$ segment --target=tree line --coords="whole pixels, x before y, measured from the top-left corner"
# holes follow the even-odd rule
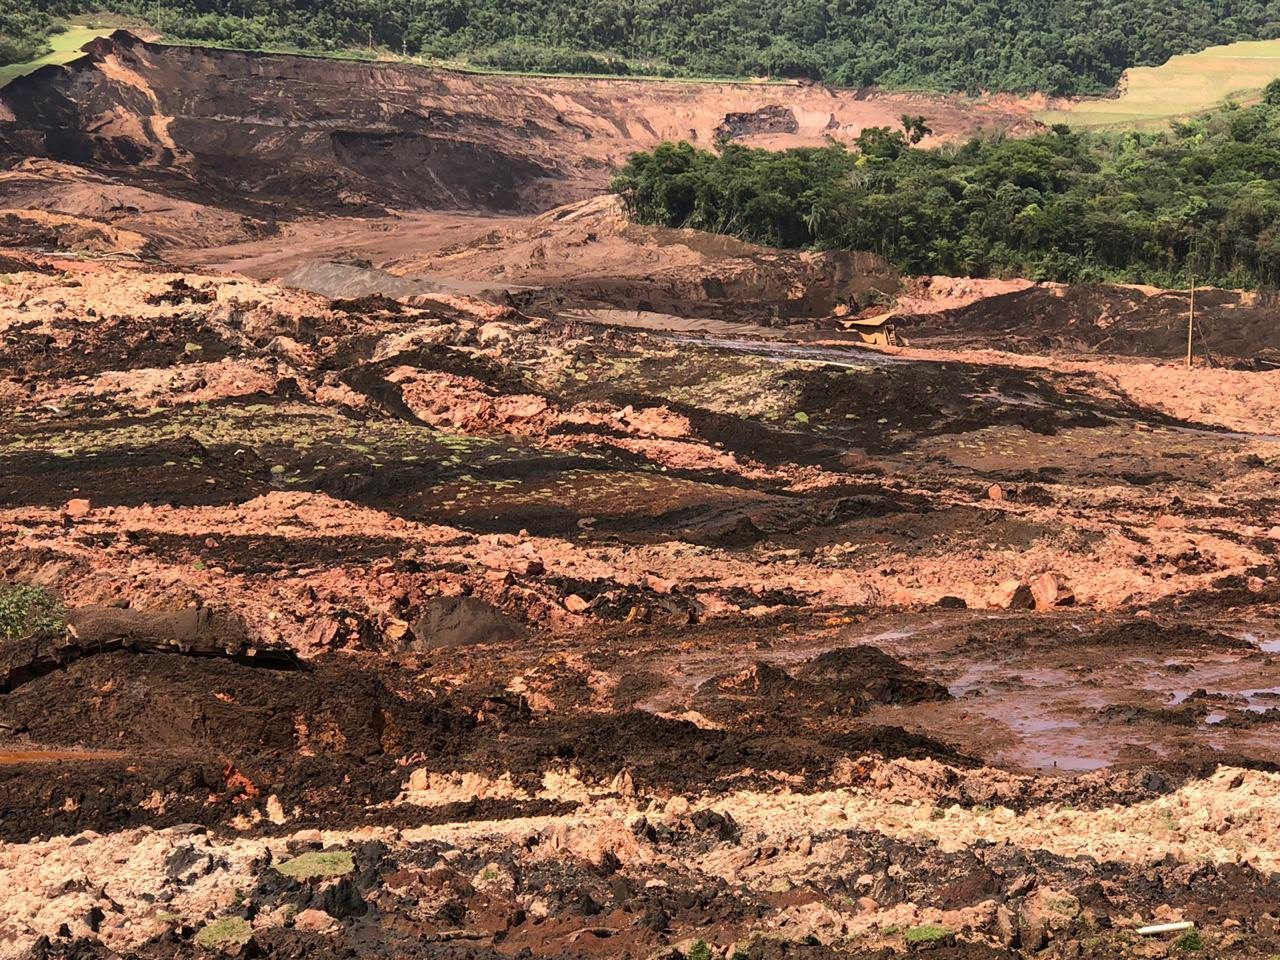
[[[978,137],[960,145],[922,149],[911,144],[917,118],[903,117],[904,129],[870,128],[855,144],[770,152],[724,142],[716,152],[686,144],[668,144],[634,155],[612,184],[632,217],[647,224],[698,228],[776,247],[878,251],[905,273],[1023,277],[1071,282],[1110,280],[1182,287],[1193,276],[1208,284],[1245,287],[1280,284],[1280,81],[1275,81],[1257,106],[1230,105],[1160,133],[1076,133],[1062,125],[1030,138]]]
[[[0,15],[0,60],[28,55],[50,31],[50,17],[106,9],[144,19],[169,37],[249,48],[291,48],[330,51],[367,47],[449,59],[463,58],[483,66],[532,71],[626,73],[739,77],[763,75],[814,79],[841,86],[881,86],[968,91],[1042,91],[1060,94],[1100,93],[1112,87],[1127,66],[1159,64],[1172,55],[1234,40],[1280,37],[1280,0],[910,0],[398,0],[25,0],[20,11]]]

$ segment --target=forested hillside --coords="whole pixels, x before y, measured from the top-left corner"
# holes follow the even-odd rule
[[[1280,37],[1280,0],[945,0],[508,0],[97,0],[27,0],[20,11],[0,15],[0,60],[27,51],[50,26],[43,14],[106,8],[145,19],[168,36],[245,47],[287,46],[323,50],[370,46],[440,57],[465,57],[477,64],[499,68],[568,72],[644,72],[677,75],[807,77],[845,86],[877,85],[971,91],[988,90],[1087,93],[1109,89],[1127,66],[1160,63],[1172,55],[1238,39]]]
[[[919,149],[903,131],[876,128],[863,132],[856,150],[835,146],[772,153],[728,144],[718,153],[672,144],[635,156],[614,182],[631,214],[642,222],[715,231],[774,246],[863,249],[880,252],[909,274],[1006,275],[1067,281],[1118,280],[1181,287],[1192,277],[1223,287],[1280,284],[1280,80],[1266,88],[1264,102],[1251,108],[1229,107],[1161,134],[1079,134],[1062,127],[1028,139],[979,138],[957,147]],[[919,118],[906,118],[908,130],[919,128]]]

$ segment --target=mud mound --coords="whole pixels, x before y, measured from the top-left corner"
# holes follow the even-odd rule
[[[776,250],[697,231],[641,226],[627,222],[616,197],[606,196],[558,208],[524,224],[509,226],[432,255],[403,258],[392,267],[398,275],[507,287],[511,302],[528,313],[619,323],[614,313],[631,314],[634,325],[676,330],[691,319],[773,324],[826,315],[839,303],[871,301],[898,288],[897,274],[877,255],[850,251],[802,252]]]
[[[802,736],[739,730],[705,729],[688,722],[637,711],[623,712],[537,719],[526,725],[508,727],[498,742],[478,740],[471,761],[494,771],[542,771],[559,763],[573,765],[594,779],[608,781],[625,768],[637,784],[649,789],[688,790],[727,785],[726,778],[757,780],[768,770],[827,777],[844,759],[864,753],[879,753],[886,757],[931,758],[959,764],[973,763],[951,747],[928,737],[885,726],[860,726],[845,733]]]
[[[117,652],[80,660],[63,670],[34,679],[5,696],[0,707],[5,728],[40,743],[88,748],[249,759],[305,753],[378,756],[415,747],[440,749],[445,742],[471,728],[465,715],[411,703],[395,693],[374,673],[353,673],[333,660],[303,672],[255,667],[228,661],[163,654],[145,655]]]
[[[833,688],[860,694],[870,702],[882,704],[907,704],[951,699],[947,688],[895,659],[874,646],[860,645],[828,651],[793,670],[797,678],[815,685],[828,685]]]
[[[901,319],[909,335],[922,344],[937,339],[987,345],[1018,352],[1083,351],[1134,356],[1177,357],[1185,353],[1189,295],[1184,291],[1153,291],[1146,288],[1095,284],[1074,285],[1043,284],[979,299],[960,308]],[[1280,332],[1275,325],[1275,294],[1203,289],[1196,291],[1196,317],[1199,349],[1224,358],[1280,357]]]
[[[179,611],[145,611],[98,607],[84,607],[69,612],[66,635],[56,637],[38,636],[29,640],[6,643],[0,650],[0,691],[7,692],[35,678],[52,672],[70,662],[118,650],[178,653],[195,656],[227,658],[242,663],[286,669],[297,669],[297,655],[290,649],[258,649],[252,645],[243,626],[237,619],[202,608],[190,608]]]
[[[524,625],[491,605],[475,597],[463,596],[433,600],[412,628],[413,641],[408,648],[418,651],[486,643],[511,642],[525,636],[528,632]]]
[[[856,646],[829,651],[788,671],[761,661],[735,672],[714,677],[700,685],[694,700],[695,707],[708,716],[771,728],[776,723],[806,723],[818,718],[858,716],[877,704],[907,704],[951,699],[946,688],[872,646]]]

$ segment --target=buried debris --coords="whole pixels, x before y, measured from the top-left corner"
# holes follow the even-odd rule
[[[1195,925],[1192,921],[1181,921],[1159,924],[1149,925],[1137,929],[1136,933],[1139,935],[1158,935],[1168,933],[1185,931],[1194,929]]]

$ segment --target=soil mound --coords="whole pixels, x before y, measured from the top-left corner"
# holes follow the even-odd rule
[[[821,718],[858,716],[878,704],[907,704],[951,699],[946,687],[871,646],[862,645],[829,651],[788,671],[768,663],[756,662],[738,671],[711,678],[699,686],[694,702],[697,709],[709,716],[759,724],[784,719],[787,724]]]
[[[1190,299],[1188,292],[1102,284],[1040,284],[983,298],[957,308],[901,319],[904,329],[919,331],[920,342],[940,338],[987,345],[1018,352],[1041,353],[1054,350],[1168,358],[1184,355]],[[1217,357],[1280,359],[1280,331],[1274,321],[1277,301],[1275,293],[1203,289],[1196,291],[1197,348]]]
[[[203,608],[189,608],[177,611],[148,611],[102,607],[84,607],[69,612],[66,635],[54,637],[40,635],[28,640],[6,644],[0,651],[0,690],[7,691],[73,661],[118,650],[179,653],[195,656],[224,657],[243,663],[272,666],[281,669],[296,669],[299,661],[293,650],[257,649],[250,640],[242,624],[235,618]]]

